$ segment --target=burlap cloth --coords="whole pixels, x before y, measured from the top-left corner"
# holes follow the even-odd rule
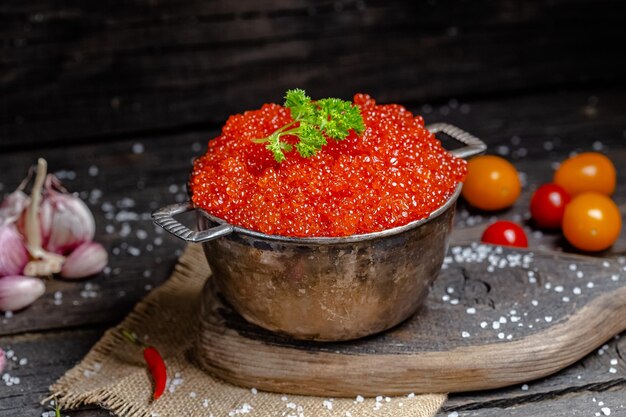
[[[164,357],[168,368],[168,385],[162,397],[156,401],[151,401],[152,383],[140,350],[122,337],[118,328],[110,329],[78,365],[61,377],[50,389],[64,410],[87,404],[96,404],[112,411],[121,417],[228,417],[242,414],[261,417],[277,416],[284,417],[366,417],[370,416],[417,417],[434,416],[446,399],[446,394],[416,395],[388,398],[326,398],[268,393],[230,385],[198,369],[189,359],[188,352],[195,338],[197,310],[202,287],[210,272],[200,246],[190,245],[180,259],[172,275],[165,284],[154,290],[139,303],[120,325],[146,337],[146,342],[158,348]]]

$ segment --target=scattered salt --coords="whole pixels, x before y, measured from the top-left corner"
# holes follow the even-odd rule
[[[132,145],[132,152],[135,154],[141,154],[144,152],[145,148],[143,144],[141,143],[136,143]]]

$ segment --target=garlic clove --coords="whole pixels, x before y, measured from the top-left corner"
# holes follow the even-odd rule
[[[13,223],[17,221],[30,203],[30,198],[22,191],[18,189],[4,198],[0,204],[0,226]]]
[[[6,276],[0,279],[0,311],[15,311],[20,310],[28,306],[44,294],[45,290],[45,286],[42,280],[35,278],[17,275]]]
[[[11,275],[17,275],[22,273],[25,266],[29,260],[28,252],[24,242],[15,225],[11,224],[0,226],[0,277]]]
[[[95,221],[91,212],[85,203],[75,195],[58,192],[52,189],[48,189],[42,203],[42,208],[41,212],[46,218],[41,221],[45,249],[58,254],[66,254],[71,252],[81,244],[92,240],[95,234]]]
[[[74,279],[82,278],[96,274],[103,270],[108,261],[108,254],[104,247],[98,243],[94,242],[86,242],[77,247],[66,259],[62,267],[60,274],[63,278]]]

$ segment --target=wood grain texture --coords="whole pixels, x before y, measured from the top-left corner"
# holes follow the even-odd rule
[[[151,134],[160,130],[180,131],[221,125],[226,116],[271,101],[279,101],[286,88],[305,87],[315,98],[329,95],[347,98],[358,92],[368,92],[384,101],[420,103],[451,98],[504,96],[521,92],[554,90],[586,85],[622,86],[626,60],[610,46],[624,44],[626,33],[621,28],[624,3],[613,1],[491,2],[419,2],[373,0],[244,2],[187,0],[179,3],[166,0],[85,4],[78,0],[59,2],[10,0],[0,5],[0,93],[0,146],[4,148],[25,148],[31,145],[103,140],[134,133]]]
[[[200,319],[202,332],[193,355],[201,366],[229,382],[270,391],[319,396],[400,395],[408,393],[451,392],[491,389],[529,381],[555,373],[578,360],[626,328],[626,277],[617,263],[569,256],[505,250],[498,254],[498,248],[479,245],[475,247],[453,247],[449,258],[422,310],[402,324],[382,334],[347,343],[330,343],[298,342],[269,332],[246,322],[213,295],[213,288],[209,285],[205,290],[204,312]]]
[[[564,393],[560,396],[551,398],[545,397],[540,397],[528,401],[502,406],[494,404],[485,404],[484,408],[472,410],[462,410],[456,411],[458,417],[495,417],[508,416],[515,417],[530,416],[579,417],[596,416],[596,412],[600,416],[609,416],[626,417],[626,406],[623,401],[626,396],[626,385],[619,385],[599,390],[594,390]],[[444,408],[436,417],[447,417],[454,411]]]
[[[0,337],[0,345],[6,352],[11,351],[15,360],[11,357],[3,373],[19,378],[18,384],[7,385],[3,379],[0,391],[0,417],[33,416],[40,416],[44,409],[40,404],[41,400],[48,396],[48,387],[68,369],[77,364],[99,338],[105,328],[94,328],[89,330],[61,331],[54,334],[26,334],[12,338]]]

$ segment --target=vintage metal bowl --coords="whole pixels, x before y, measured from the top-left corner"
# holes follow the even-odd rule
[[[336,341],[354,339],[380,332],[396,325],[415,313],[422,303],[431,284],[438,275],[446,251],[456,203],[462,187],[460,183],[447,201],[427,218],[398,227],[378,232],[337,238],[298,238],[270,235],[231,225],[199,209],[194,209],[190,202],[168,206],[153,213],[154,222],[183,240],[201,243],[213,274],[212,281],[225,300],[247,320],[264,328],[300,339],[323,341]],[[465,158],[483,152],[487,147],[481,140],[447,123],[428,126],[432,132],[443,132],[467,146],[450,152],[456,156]],[[192,231],[172,217],[191,209],[197,212],[199,231]]]

